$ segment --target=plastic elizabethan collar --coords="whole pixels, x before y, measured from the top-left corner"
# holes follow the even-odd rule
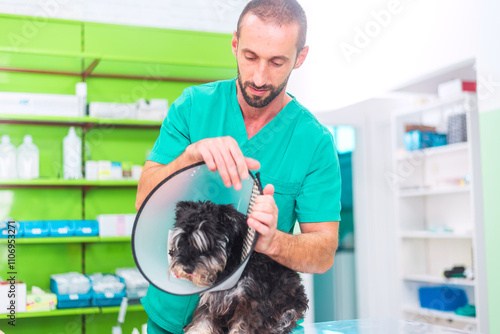
[[[238,211],[244,214],[249,213],[256,197],[263,192],[259,182],[252,174],[247,180],[241,180],[243,189],[236,191],[234,187],[226,188],[218,172],[211,172],[204,163],[198,163],[187,167],[169,176],[153,189],[140,208],[134,223],[132,235],[132,250],[137,267],[148,281],[157,288],[168,293],[176,295],[190,295],[204,292],[226,290],[236,285],[248,261],[257,239],[257,233],[250,227],[244,245],[244,255],[241,263],[233,273],[220,282],[210,287],[199,287],[188,281],[180,279],[168,274],[169,262],[168,258],[169,250],[168,239],[169,231],[174,229],[176,203],[180,201],[204,201],[209,200],[217,204],[233,204]]]

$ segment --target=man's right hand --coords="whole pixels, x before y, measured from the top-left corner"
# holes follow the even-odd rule
[[[218,171],[226,187],[234,186],[235,190],[240,190],[242,186],[240,177],[247,180],[249,176],[249,170],[258,170],[261,164],[256,160],[248,157],[244,157],[238,144],[235,139],[229,136],[224,137],[220,137],[203,139],[190,145],[186,148],[186,152],[196,161],[204,161],[209,169],[214,172]]]

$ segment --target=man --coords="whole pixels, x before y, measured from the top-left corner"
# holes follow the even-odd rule
[[[226,186],[241,189],[241,178],[246,179],[250,170],[260,170],[264,188],[263,195],[258,197],[247,223],[260,234],[255,250],[296,271],[310,273],[323,273],[332,266],[337,245],[340,214],[340,174],[338,160],[332,137],[328,130],[292,96],[285,91],[292,70],[300,67],[306,58],[308,51],[305,40],[307,26],[304,12],[296,0],[253,0],[248,3],[241,15],[232,40],[232,48],[238,64],[238,78],[187,88],[172,105],[139,182],[136,206],[138,210],[148,193],[162,180],[179,169],[203,160],[211,171],[218,171]],[[147,296],[141,300],[149,316],[148,333],[182,333],[182,327],[190,322],[198,301],[198,296],[183,297],[170,295],[150,286]],[[301,235],[291,235],[296,220],[300,223]]]

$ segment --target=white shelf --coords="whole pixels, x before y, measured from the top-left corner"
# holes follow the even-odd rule
[[[450,321],[456,321],[475,325],[478,323],[477,318],[473,317],[460,316],[455,314],[454,312],[447,312],[429,309],[425,309],[420,307],[407,306],[402,309],[406,312],[416,314],[425,317],[432,317]]]
[[[469,149],[469,142],[464,142],[462,143],[458,143],[440,146],[436,147],[432,147],[419,150],[412,151],[408,151],[400,152],[397,156],[397,160],[405,160],[438,155],[442,155],[456,152],[465,151]]]
[[[444,277],[433,276],[429,275],[405,275],[402,280],[413,282],[431,283],[436,284],[456,285],[463,286],[469,286],[476,287],[476,281],[468,279],[452,278],[448,279]]]
[[[414,314],[428,318],[428,322],[445,324],[448,320],[475,325],[478,331],[487,328],[488,318],[485,312],[487,299],[485,292],[485,269],[478,257],[480,247],[477,230],[481,220],[481,169],[479,151],[479,136],[477,102],[475,94],[466,93],[460,96],[394,112],[392,119],[393,178],[395,187],[394,196],[396,249],[401,275],[398,280],[399,308],[401,312]],[[466,113],[467,142],[458,143],[412,151],[404,151],[403,147],[405,124],[418,124],[436,127],[440,132],[446,129],[449,116],[461,112]],[[414,288],[423,285],[451,285],[465,290],[468,295],[469,303],[477,306],[477,318],[466,317],[457,315],[453,312],[444,312],[422,308],[418,302],[418,291]],[[440,275],[449,266],[458,263],[473,271],[474,279],[452,278],[448,279]],[[453,232],[434,232],[427,230],[429,221],[447,227]],[[435,275],[403,274],[405,273],[432,273]]]
[[[421,231],[401,231],[401,238],[414,239],[472,239],[474,235],[469,234],[450,232],[441,232]]]
[[[395,115],[397,117],[402,117],[414,114],[418,114],[435,109],[440,109],[444,107],[447,107],[454,104],[462,103],[466,102],[468,92],[463,94],[464,95],[459,95],[455,97],[444,99],[438,99],[422,104],[399,110]]]
[[[469,192],[471,187],[468,185],[463,186],[457,185],[455,186],[451,186],[435,188],[422,188],[403,190],[399,190],[397,194],[400,197],[412,197],[425,196],[438,195],[458,193]]]

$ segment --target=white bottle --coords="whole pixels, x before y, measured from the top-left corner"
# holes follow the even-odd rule
[[[74,127],[70,127],[68,134],[63,140],[63,179],[78,179],[82,178],[82,147],[81,138],[77,136],[76,132]]]
[[[17,169],[18,177],[22,179],[35,179],[39,178],[39,150],[37,146],[33,144],[33,140],[31,135],[25,135],[23,143],[19,146],[17,154]]]
[[[87,84],[84,82],[80,82],[76,84],[76,94],[78,102],[78,116],[82,116],[80,117],[86,116],[87,104]]]
[[[5,179],[12,179],[17,177],[16,164],[16,150],[15,146],[11,144],[9,135],[3,135],[1,139],[0,150],[0,178]]]

